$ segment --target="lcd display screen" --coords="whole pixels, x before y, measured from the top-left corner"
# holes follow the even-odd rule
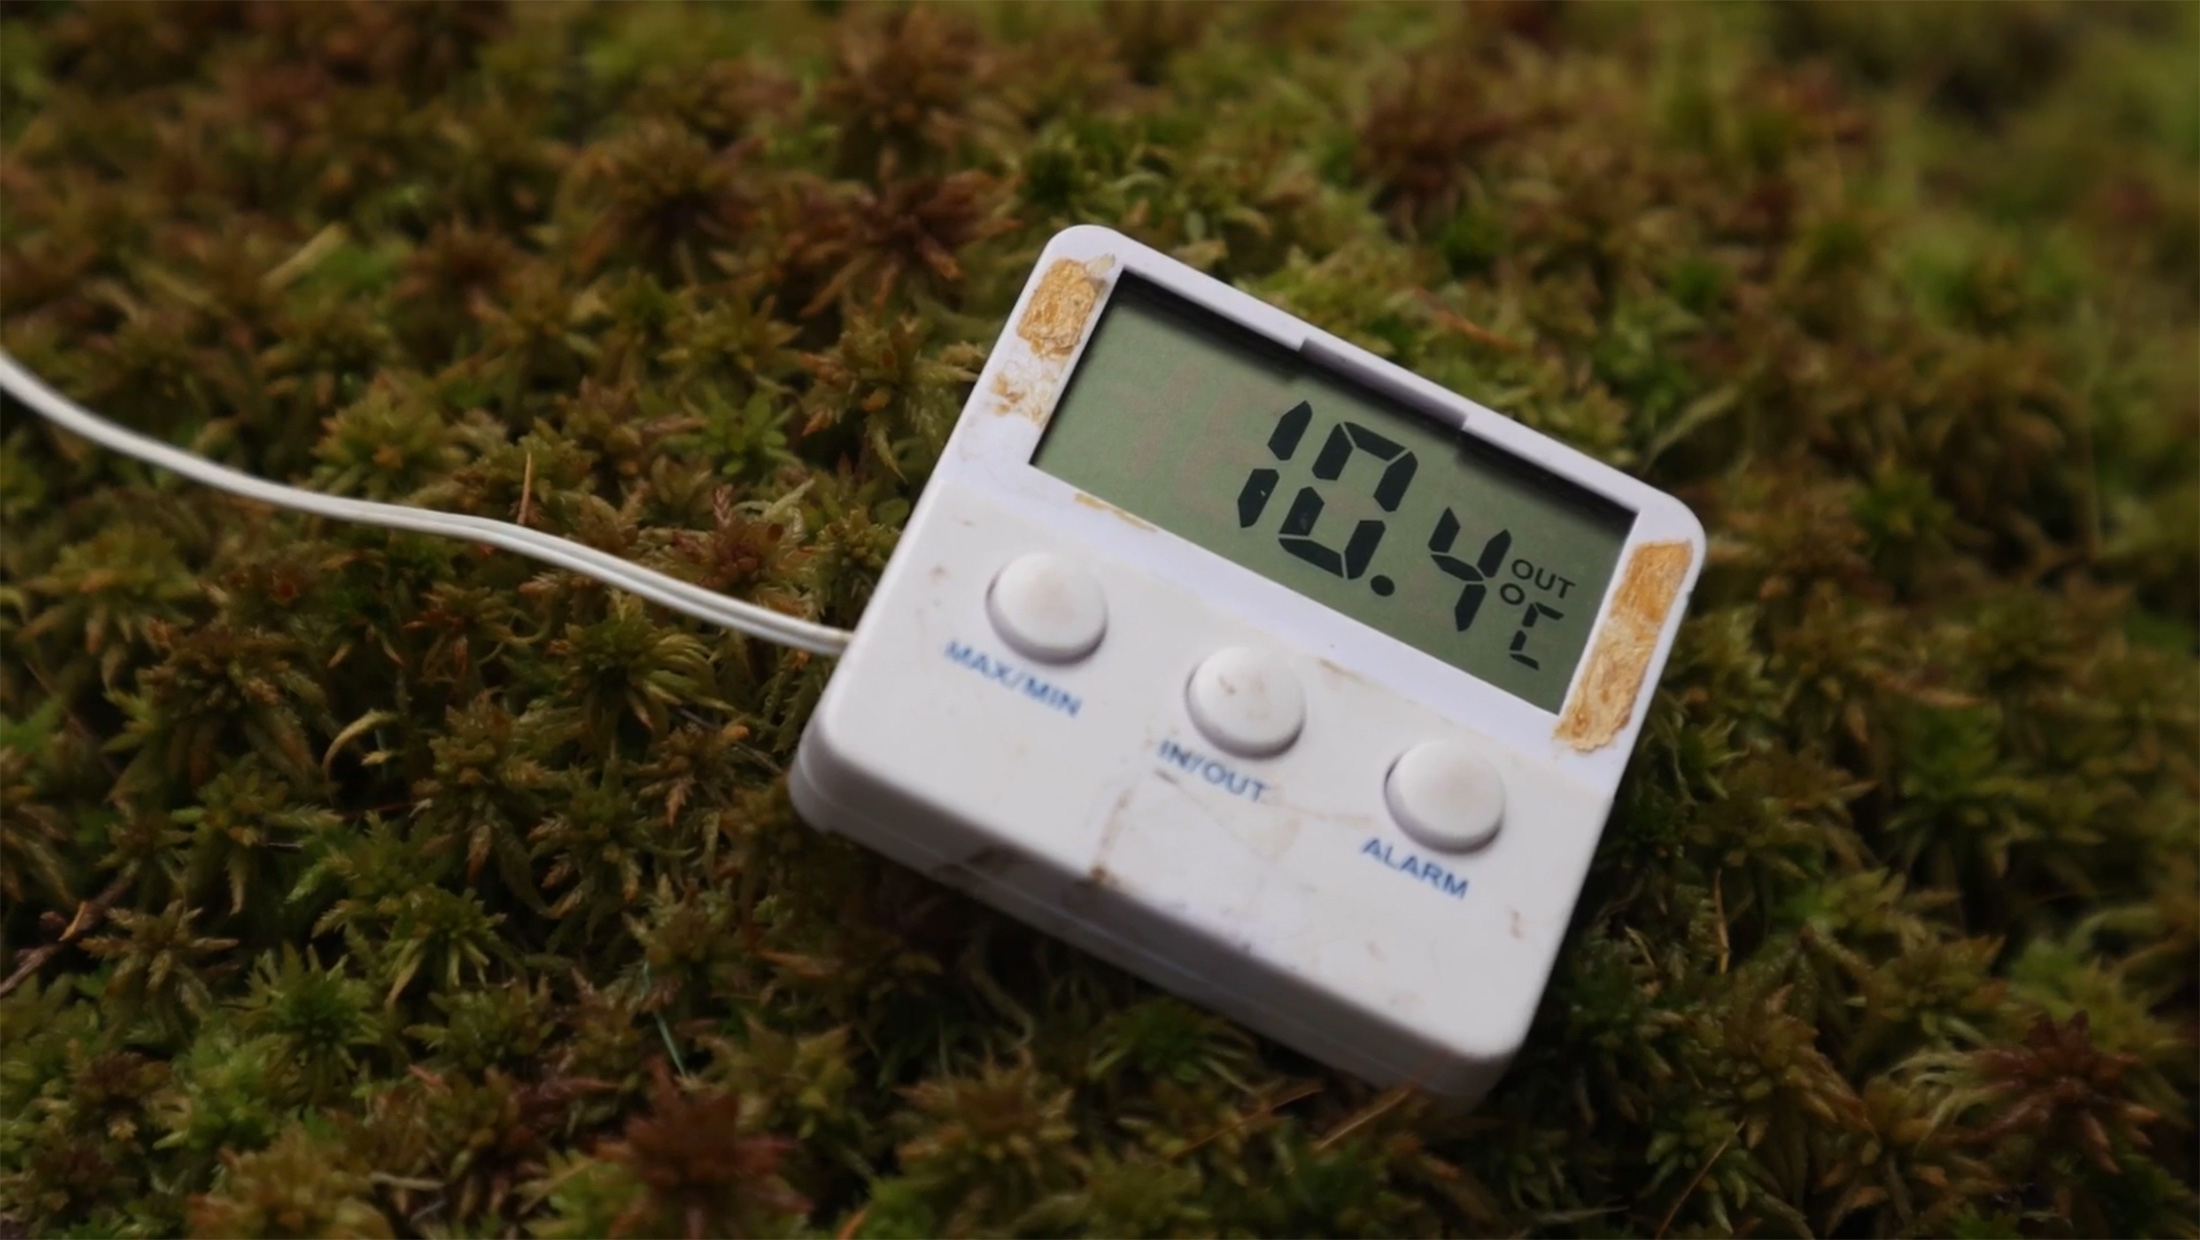
[[[1050,422],[1033,463],[1045,472],[1548,711],[1559,710],[1633,521],[1631,511],[1423,415],[1150,283],[1128,276],[1119,282]]]

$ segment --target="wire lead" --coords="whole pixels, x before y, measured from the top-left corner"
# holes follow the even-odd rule
[[[270,505],[344,521],[468,540],[520,554],[612,585],[683,614],[776,643],[824,655],[840,655],[853,635],[846,630],[819,624],[725,596],[587,546],[512,523],[409,506],[335,496],[272,482],[221,465],[118,425],[67,399],[0,349],[0,388],[61,428],[103,446],[209,486]]]

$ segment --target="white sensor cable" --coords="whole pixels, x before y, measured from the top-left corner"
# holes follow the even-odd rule
[[[839,655],[852,637],[848,631],[807,621],[725,596],[580,544],[507,522],[381,502],[345,498],[278,484],[229,468],[109,422],[58,393],[0,349],[0,388],[71,433],[193,480],[262,503],[346,521],[474,541],[530,557],[602,581],[689,616],[780,644],[824,655]]]

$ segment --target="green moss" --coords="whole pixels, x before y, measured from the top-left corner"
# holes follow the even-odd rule
[[[1208,6],[1167,2],[1095,6],[26,5],[0,20],[0,333],[25,363],[107,414],[240,466],[332,491],[519,520],[834,625],[855,622],[1044,237],[1075,221],[1113,225],[1689,499],[1714,548],[1527,1048],[1495,1095],[1464,1118],[1335,1075],[795,820],[781,774],[832,664],[698,625],[512,556],[249,508],[66,439],[9,405],[0,454],[0,1233],[69,1235],[1796,1234],[2194,1234],[2200,978],[2200,280],[2194,6]]]

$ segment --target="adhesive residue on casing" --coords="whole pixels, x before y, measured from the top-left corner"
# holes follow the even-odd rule
[[[1064,258],[1053,262],[1042,276],[1014,330],[1027,345],[1035,365],[1003,367],[990,385],[1001,414],[1024,417],[1043,426],[1051,413],[1068,357],[1075,352],[1100,301],[1105,274],[1115,266],[1113,257],[1105,256],[1086,261]]]
[[[1026,341],[1034,354],[1045,359],[1067,357],[1082,339],[1086,324],[1099,299],[1099,277],[1112,267],[1112,260],[1097,261],[1091,264],[1064,257],[1051,265],[1042,277],[1017,328],[1018,335]]]
[[[1653,657],[1666,619],[1677,598],[1692,561],[1693,551],[1687,542],[1646,543],[1635,550],[1614,593],[1612,604],[1579,682],[1560,719],[1555,737],[1580,752],[1591,752],[1611,743],[1631,720],[1633,707]]]

